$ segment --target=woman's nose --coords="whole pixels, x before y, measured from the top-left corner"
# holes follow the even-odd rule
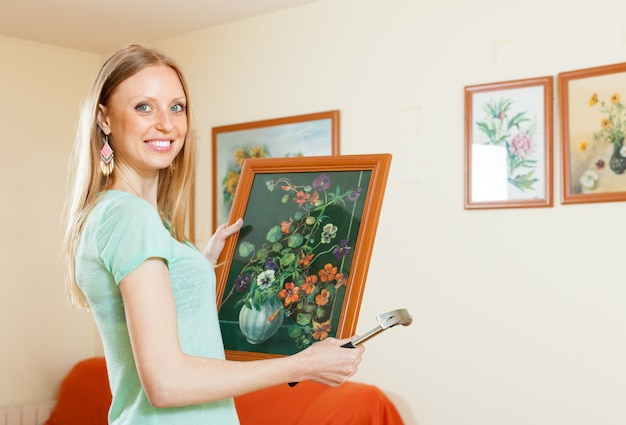
[[[164,109],[160,108],[156,116],[156,128],[165,132],[170,131],[173,127],[172,118],[171,120],[170,112],[167,107]]]

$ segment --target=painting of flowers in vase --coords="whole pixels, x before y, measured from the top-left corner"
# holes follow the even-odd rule
[[[552,88],[552,77],[466,87],[466,208],[475,208],[551,206],[552,202],[551,160],[552,150],[551,124],[552,116],[551,98]]]
[[[219,320],[227,353],[238,352],[272,355],[290,355],[329,337],[342,337],[353,331],[364,283],[369,256],[387,171],[379,171],[380,166],[388,167],[389,156],[361,155],[363,159],[374,158],[374,168],[353,164],[347,169],[332,167],[324,169],[323,164],[340,164],[348,157],[283,158],[256,159],[245,162],[250,168],[265,167],[266,172],[242,171],[242,177],[253,178],[236,193],[231,219],[242,216],[245,224],[235,241],[225,249],[227,257],[222,274],[218,278]],[[302,171],[279,171],[285,164],[292,169],[300,164],[315,164],[321,160],[318,171],[312,166]]]
[[[626,147],[624,141],[626,134],[626,64],[613,65],[563,73],[559,75],[559,81],[562,92],[561,107],[563,111],[562,128],[563,137],[564,203],[614,201],[626,199]]]

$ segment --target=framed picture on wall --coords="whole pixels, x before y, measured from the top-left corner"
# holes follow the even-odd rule
[[[251,158],[339,155],[339,110],[330,111],[215,127],[212,129],[213,193],[213,229],[227,220],[244,160]]]
[[[603,66],[560,73],[558,77],[559,91],[559,102],[561,114],[563,188],[562,203],[567,204],[593,202],[620,201],[626,200],[626,147],[623,142],[626,135],[626,102],[621,96],[626,96],[626,63]]]
[[[469,86],[465,87],[465,209],[532,207],[549,207],[553,205],[552,137],[553,107],[553,76]]]
[[[216,270],[219,319],[228,358],[243,360],[290,355],[330,336],[340,338],[352,336],[355,330],[391,160],[390,154],[250,159],[244,163],[228,221],[243,217],[244,225],[237,236],[228,239]]]

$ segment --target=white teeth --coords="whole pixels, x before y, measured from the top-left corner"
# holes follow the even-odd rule
[[[170,141],[148,141],[147,143],[150,145],[157,147],[166,147],[170,145]]]

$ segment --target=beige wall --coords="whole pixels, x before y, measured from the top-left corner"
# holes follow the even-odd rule
[[[60,219],[66,180],[66,167],[79,103],[96,71],[101,60],[98,56],[0,36],[0,141],[2,161],[0,167],[0,339],[0,405],[29,401],[46,400],[53,397],[63,376],[76,361],[93,353],[93,326],[90,315],[68,309],[65,305],[60,260]]]
[[[558,112],[555,116],[555,202],[554,208],[470,211],[463,210],[463,86],[474,84],[528,78],[623,61],[626,53],[626,3],[620,0],[583,1],[563,7],[537,0],[520,3],[484,0],[449,3],[406,0],[324,0],[314,4],[153,43],[174,55],[185,69],[192,91],[201,157],[198,173],[197,238],[202,245],[210,234],[210,132],[214,126],[334,109],[341,109],[341,149],[344,154],[390,152],[394,157],[358,327],[363,332],[373,326],[376,313],[406,307],[416,319],[410,328],[395,329],[368,343],[365,359],[355,380],[380,385],[398,406],[408,425],[623,424],[626,419],[624,388],[626,381],[626,285],[622,274],[624,202],[561,206]],[[60,369],[80,357],[98,352],[83,315],[68,312],[61,305],[60,275],[55,267],[59,237],[55,228],[64,178],[63,164],[80,90],[87,87],[98,57],[54,48],[0,39],[0,47],[15,50],[14,59],[0,67],[2,108],[7,108],[5,92],[13,93],[19,106],[0,113],[4,153],[17,151],[1,170],[3,195],[1,252],[11,279],[2,278],[2,348],[11,337],[10,350],[0,350],[0,383],[17,376],[16,368],[34,378],[45,376],[44,384],[22,383],[17,393],[0,389],[0,405],[11,399],[36,399],[53,394]],[[43,104],[52,106],[50,90],[69,92],[46,127],[41,125]],[[39,70],[35,82],[22,76],[32,71],[24,56]],[[35,84],[35,95],[27,100],[17,87],[30,88]],[[33,158],[35,150],[57,159]],[[7,73],[15,74],[18,84],[6,82]]]

